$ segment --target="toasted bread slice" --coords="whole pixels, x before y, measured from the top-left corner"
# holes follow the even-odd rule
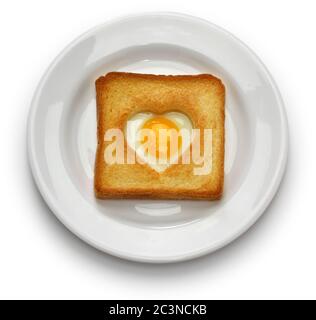
[[[112,72],[96,80],[97,120],[98,127],[97,132],[98,142],[95,165],[95,177],[94,184],[96,197],[101,199],[112,198],[140,198],[163,199],[204,199],[213,200],[218,199],[222,196],[224,179],[224,154],[225,88],[220,79],[208,74],[171,76],[114,72]],[[205,175],[194,175],[194,164],[173,164],[164,171],[159,173],[146,164],[107,164],[104,159],[104,152],[107,144],[104,140],[105,133],[108,129],[117,128],[123,131],[128,119],[137,113],[148,111],[157,114],[161,114],[172,111],[182,112],[191,120],[194,128],[203,129],[212,129],[212,169],[210,173]],[[123,152],[127,152],[126,145]]]

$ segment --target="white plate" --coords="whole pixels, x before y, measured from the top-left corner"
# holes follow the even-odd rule
[[[248,229],[264,211],[276,192],[285,169],[288,145],[287,122],[282,100],[275,84],[265,67],[250,49],[228,32],[208,22],[189,16],[171,13],[152,13],[126,17],[100,26],[84,34],[72,43],[61,53],[47,70],[38,87],[33,100],[28,122],[28,145],[30,162],[34,177],[40,191],[49,206],[63,224],[79,237],[100,250],[127,259],[150,262],[171,262],[190,259],[209,253],[229,243]],[[108,72],[115,70],[148,73],[179,74],[212,73],[223,79],[227,90],[226,125],[225,193],[222,200],[215,202],[202,201],[96,200],[93,191],[93,174],[96,145],[95,79]]]

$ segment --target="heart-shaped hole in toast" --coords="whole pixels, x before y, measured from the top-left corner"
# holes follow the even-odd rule
[[[132,116],[127,122],[125,129],[125,137],[129,148],[136,152],[136,155],[141,162],[149,165],[151,168],[160,173],[164,171],[173,164],[178,162],[180,156],[189,148],[192,141],[192,130],[193,128],[191,120],[184,114],[179,112],[170,112],[162,114],[156,114],[149,112],[141,112]],[[155,135],[151,141],[154,142],[154,148],[148,148],[148,145],[153,146],[153,144],[148,142],[148,136],[144,136],[144,132],[146,133],[150,132],[150,139],[153,133]],[[176,145],[171,144],[177,140]]]

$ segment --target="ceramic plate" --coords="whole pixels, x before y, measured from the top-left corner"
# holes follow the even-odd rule
[[[286,116],[280,95],[274,82],[264,65],[248,47],[228,32],[206,21],[194,17],[171,13],[152,13],[125,17],[99,26],[81,36],[64,49],[47,70],[39,84],[33,100],[28,123],[28,145],[30,164],[37,186],[48,205],[61,222],[79,237],[91,245],[109,254],[132,260],[159,263],[191,259],[214,251],[231,242],[248,229],[264,211],[278,189],[286,164],[288,141]],[[226,87],[226,128],[225,191],[222,200],[213,202],[205,201],[102,200],[95,200],[93,189],[94,163],[96,144],[96,106],[94,80],[110,71],[123,71],[164,74],[187,74],[210,73],[222,79]]]

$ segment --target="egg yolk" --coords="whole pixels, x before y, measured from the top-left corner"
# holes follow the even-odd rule
[[[169,159],[172,155],[171,144],[172,135],[171,134],[171,130],[175,130],[179,134],[179,129],[175,123],[169,119],[162,117],[156,117],[147,120],[143,125],[142,129],[150,129],[155,134],[156,144],[156,149],[155,147],[156,154],[151,154],[157,158],[165,158]],[[166,130],[166,143],[160,142],[159,137],[159,131],[162,129]],[[178,151],[181,147],[182,141],[180,135],[178,135]],[[143,143],[147,141],[146,137],[143,141]],[[148,153],[152,153],[149,147]],[[175,152],[173,149],[173,153]]]

